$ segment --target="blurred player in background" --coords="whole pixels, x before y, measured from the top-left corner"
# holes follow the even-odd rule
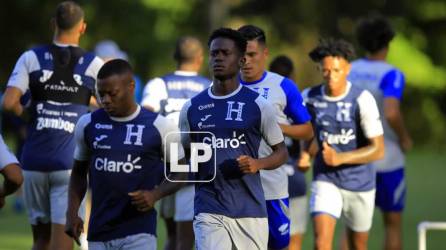
[[[405,163],[404,153],[412,148],[412,140],[405,126],[401,106],[405,83],[405,77],[401,71],[386,62],[387,55],[389,51],[389,44],[396,34],[388,20],[379,16],[372,16],[361,20],[357,25],[356,34],[359,45],[366,51],[366,56],[353,62],[349,79],[353,85],[366,89],[374,96],[377,102],[384,129],[385,155],[384,159],[374,162],[377,172],[375,205],[380,208],[383,214],[385,229],[385,235],[384,250],[402,250],[402,213],[405,206],[406,188],[404,167]]]

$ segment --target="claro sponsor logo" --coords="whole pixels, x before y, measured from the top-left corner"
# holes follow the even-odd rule
[[[233,137],[231,138],[226,138],[208,137],[204,137],[203,139],[203,143],[210,144],[214,148],[233,148],[233,149],[237,148],[241,145],[247,143],[244,139],[245,135],[243,134],[242,134],[238,136],[236,135],[236,131],[233,131]]]
[[[341,129],[341,134],[331,134],[325,131],[322,131],[321,136],[321,140],[326,141],[327,141],[328,144],[341,144],[345,145],[349,143],[356,138],[353,129],[345,130],[347,129]]]
[[[136,158],[132,160],[132,155],[128,153],[127,157],[127,161],[115,161],[106,157],[102,158],[96,158],[94,162],[94,166],[96,170],[106,172],[111,172],[118,173],[122,172],[127,173],[131,173],[136,169],[141,169],[142,167],[141,165],[137,165],[141,158],[139,157]]]

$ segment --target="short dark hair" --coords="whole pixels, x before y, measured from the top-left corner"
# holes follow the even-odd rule
[[[289,77],[292,73],[294,69],[294,67],[293,63],[290,58],[285,55],[280,55],[276,57],[275,57],[271,63],[269,67],[270,72],[274,72],[286,77]]]
[[[355,51],[353,45],[348,42],[342,39],[337,39],[330,38],[326,39],[321,39],[317,47],[312,50],[309,54],[310,58],[315,62],[320,62],[326,57],[330,56],[337,57],[341,57],[345,59],[350,62],[355,58]]]
[[[235,44],[242,56],[243,55],[244,55],[246,51],[247,43],[246,39],[241,35],[241,33],[236,30],[228,28],[220,28],[218,29],[213,31],[208,41],[209,48],[211,44],[214,39],[219,38],[227,38],[234,41]]]
[[[82,20],[84,16],[84,12],[80,6],[76,3],[72,1],[64,1],[57,5],[55,16],[54,18],[56,26],[60,29],[65,31],[71,29]]]
[[[99,70],[97,78],[102,80],[107,78],[113,75],[121,75],[128,74],[133,75],[133,71],[131,66],[126,60],[120,59],[112,59],[114,60],[107,61]]]
[[[259,27],[252,25],[245,25],[241,27],[238,30],[247,41],[259,41],[257,42],[264,44],[262,45],[266,45],[266,36],[264,31]]]
[[[183,36],[178,39],[176,43],[175,51],[173,56],[175,60],[179,63],[185,63],[193,61],[199,54],[203,49],[201,42],[197,38],[190,36]]]
[[[367,51],[371,53],[374,53],[388,46],[388,45],[395,35],[395,32],[390,23],[387,19],[379,15],[375,15],[364,18],[359,21],[356,30],[356,37],[360,46]]]

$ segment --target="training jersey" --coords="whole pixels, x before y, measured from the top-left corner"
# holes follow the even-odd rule
[[[302,97],[294,82],[290,79],[272,72],[265,71],[259,80],[252,82],[245,82],[241,80],[240,81],[243,85],[258,92],[261,96],[265,98],[273,105],[278,122],[284,124],[290,125],[288,118],[292,121],[293,124],[303,124],[310,121],[310,116],[304,105]],[[288,177],[286,171],[283,166],[274,170],[264,171],[260,171],[261,175],[262,185],[264,189],[266,200],[280,199],[288,197]],[[260,153],[260,157],[264,157],[272,153],[272,149],[267,145],[262,143]]]
[[[358,59],[352,63],[352,66],[350,74],[348,78],[354,85],[368,90],[373,95],[376,100],[381,117],[384,117],[384,98],[395,98],[401,101],[405,85],[405,79],[403,73],[393,66],[383,61],[363,59]],[[399,139],[396,133],[390,126],[387,119],[383,118],[382,121],[384,131],[385,147],[385,155],[383,159],[374,162],[378,172],[385,172],[392,171],[404,167],[404,155],[399,145]]]
[[[313,170],[313,179],[319,181],[326,181],[332,183],[340,188],[352,191],[366,191],[374,189],[375,185],[375,170],[371,164],[344,164],[337,167],[331,167],[326,165],[322,156],[322,142],[325,141],[338,152],[343,152],[352,151],[368,145],[368,138],[372,138],[383,134],[383,130],[375,100],[371,94],[366,90],[361,89],[348,82],[345,93],[342,96],[332,97],[325,95],[325,85],[320,85],[304,90],[303,95],[306,102],[306,106],[311,114],[313,126],[319,149],[320,149],[316,155]]]
[[[8,82],[8,87],[14,87],[19,88],[23,95],[29,91],[31,95],[31,103],[29,108],[31,119],[28,126],[27,138],[24,144],[21,160],[23,169],[42,172],[71,169],[73,163],[72,156],[75,145],[73,135],[76,123],[81,116],[88,112],[90,97],[94,95],[95,85],[98,71],[103,64],[102,60],[91,53],[87,52],[76,46],[55,44],[33,48],[25,52],[18,60]]]
[[[76,147],[74,158],[80,161],[89,161],[89,181],[92,197],[92,204],[88,235],[88,239],[92,241],[107,241],[132,235],[142,233],[156,234],[156,212],[154,208],[148,212],[139,212],[131,203],[131,198],[127,193],[138,190],[151,190],[163,180],[164,152],[169,159],[170,153],[170,146],[164,151],[165,145],[175,141],[175,137],[170,137],[169,141],[164,141],[165,135],[170,132],[178,131],[177,125],[160,115],[138,107],[137,112],[125,118],[117,118],[111,117],[102,109],[83,116],[76,127]],[[184,151],[180,146],[178,155],[180,159],[184,157]],[[181,145],[179,135],[176,144]]]
[[[215,96],[209,88],[197,95],[185,104],[180,114],[180,130],[185,131],[199,132],[208,131],[214,133],[215,139],[208,135],[198,134],[182,137],[185,149],[190,142],[204,142],[216,149],[216,154],[207,162],[199,164],[197,180],[211,180],[214,173],[214,160],[216,164],[216,176],[212,181],[205,183],[197,183],[195,187],[196,191],[194,205],[195,215],[202,213],[208,213],[224,215],[232,218],[255,217],[267,217],[264,193],[262,187],[259,173],[251,174],[243,174],[240,170],[236,159],[242,155],[247,155],[258,159],[262,139],[269,145],[276,145],[284,140],[273,107],[262,97],[257,93],[241,85],[233,93],[223,96]]]
[[[0,134],[0,171],[5,167],[8,165],[13,164],[18,164],[18,161],[14,154],[11,152],[5,143],[2,136]]]
[[[200,76],[195,72],[185,71],[175,71],[174,73],[150,80],[144,88],[143,99],[141,103],[142,106],[149,106],[156,112],[160,113],[168,118],[173,120],[178,123],[180,111],[184,104],[188,100],[205,89],[211,84],[210,80],[204,77]]]

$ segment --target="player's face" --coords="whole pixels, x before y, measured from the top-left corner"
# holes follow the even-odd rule
[[[345,58],[339,57],[327,56],[322,60],[320,64],[320,68],[322,72],[325,83],[329,85],[330,88],[335,89],[344,87],[347,82],[347,77],[350,71],[350,64]]]
[[[243,57],[240,53],[234,41],[230,39],[226,38],[217,38],[212,41],[210,45],[209,66],[213,74],[214,78],[221,80],[229,79],[235,77],[238,73],[243,62]]]
[[[109,77],[104,79],[99,79],[97,85],[97,89],[100,102],[106,112],[111,116],[118,117],[127,116],[130,107],[134,101],[133,98],[134,84],[131,80],[126,77],[119,75],[113,75]]]
[[[260,79],[265,69],[266,62],[268,55],[268,49],[264,45],[255,40],[251,41],[248,41],[247,45],[247,49],[245,55],[245,59],[246,61],[243,67],[241,72],[244,80],[247,81],[255,81]]]

